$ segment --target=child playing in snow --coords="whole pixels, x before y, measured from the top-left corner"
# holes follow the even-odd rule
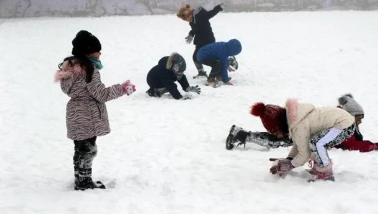
[[[340,149],[354,151],[367,152],[371,151],[378,150],[378,143],[372,143],[371,141],[363,140],[363,136],[360,132],[358,127],[362,122],[363,117],[364,119],[364,111],[362,107],[355,100],[351,94],[346,94],[338,99],[340,107],[350,113],[355,119],[356,128],[354,134],[348,139],[343,142],[335,147]]]
[[[216,6],[210,11],[208,11],[202,7],[199,7],[195,9],[191,9],[189,4],[179,9],[177,16],[185,21],[189,22],[191,29],[188,35],[185,39],[188,44],[190,44],[194,37],[194,41],[195,49],[193,55],[193,60],[196,67],[198,71],[198,75],[193,78],[204,76],[207,77],[207,75],[203,68],[203,65],[198,61],[196,56],[199,49],[205,45],[215,42],[215,38],[212,30],[211,25],[209,20],[225,8],[225,6],[223,3]]]
[[[183,97],[178,90],[175,82],[178,81],[184,91],[189,92],[194,92],[200,94],[201,90],[197,85],[193,87],[189,85],[188,81],[184,72],[186,69],[186,63],[184,58],[180,54],[176,53],[172,53],[170,56],[166,56],[160,59],[157,65],[150,70],[147,75],[147,82],[150,88],[146,92],[149,96],[156,97],[161,97],[164,93],[169,92],[172,96],[174,98],[178,100],[181,99],[191,99],[188,97]]]
[[[331,107],[325,107],[315,108],[312,104],[300,103],[293,99],[288,99],[285,108],[274,105],[266,105],[262,103],[257,103],[252,106],[251,110],[251,114],[255,116],[260,117],[263,124],[267,131],[275,135],[279,138],[289,135],[293,142],[293,147],[286,158],[271,158],[270,161],[277,161],[277,165],[271,167],[269,171],[273,174],[277,174],[281,175],[286,173],[296,167],[302,166],[311,159],[314,165],[310,172],[314,176],[315,180],[334,180],[332,168],[333,164],[328,155],[327,150],[339,144],[353,135],[355,129],[354,118],[347,112],[339,108]]]
[[[231,57],[237,55],[242,51],[242,47],[240,41],[236,39],[232,39],[227,42],[217,42],[203,46],[197,53],[197,60],[202,63],[212,68],[207,81],[208,84],[212,84],[217,85],[220,78],[221,77],[224,84],[232,85],[228,76],[228,71],[235,71],[230,66],[229,58],[231,61],[231,65],[237,65],[237,62],[232,62],[234,60],[236,61],[235,57]]]
[[[99,58],[101,54],[101,43],[96,37],[87,31],[81,30],[72,41],[73,46],[72,53],[73,56],[65,58],[59,65],[59,69],[55,76],[55,81],[59,81],[62,91],[71,98],[67,103],[66,114],[67,138],[74,140],[74,148],[75,152],[73,157],[75,180],[75,190],[83,190],[97,188],[105,189],[105,185],[99,181],[95,182],[92,179],[92,162],[97,153],[96,137],[108,134],[110,130],[107,111],[105,102],[121,97],[125,94],[130,95],[135,91],[135,86],[128,80],[121,84],[116,84],[107,88],[101,81],[99,70],[103,67]]]
[[[345,110],[355,117],[355,121],[356,127],[354,134],[349,138],[344,141],[340,144],[335,146],[335,148],[352,151],[368,152],[378,150],[378,143],[373,143],[367,140],[363,140],[363,137],[359,130],[358,125],[361,124],[362,120],[364,116],[364,112],[362,108],[355,100],[351,94],[346,94],[338,99],[340,105],[339,107]],[[226,148],[230,150],[233,149],[235,143],[238,142],[237,146],[241,145],[245,146],[246,142],[254,143],[268,148],[288,147],[293,145],[293,141],[287,137],[289,136],[283,136],[283,138],[279,138],[272,134],[268,132],[253,132],[247,131],[240,127],[233,125],[232,126],[226,141]]]

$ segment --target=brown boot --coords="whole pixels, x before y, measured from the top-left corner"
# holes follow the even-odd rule
[[[208,83],[216,83],[217,82],[216,78],[214,78],[208,77],[207,80]]]
[[[222,81],[222,76],[220,75],[215,78],[219,81]],[[233,78],[229,77],[228,77],[228,81],[226,82],[228,82]]]
[[[208,77],[207,79],[207,83],[205,83],[205,85],[214,87],[215,88],[219,87],[220,85],[218,81],[217,82],[216,78],[214,78]]]

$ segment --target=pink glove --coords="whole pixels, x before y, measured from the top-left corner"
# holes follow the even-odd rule
[[[130,80],[129,80],[125,81],[125,82],[121,84],[123,90],[128,96],[132,94],[132,93],[136,91],[135,85],[130,82]]]
[[[268,160],[275,162],[276,164],[270,168],[270,172],[273,174],[279,174],[281,176],[286,173],[290,171],[295,167],[292,165],[291,160],[284,158],[271,158]]]

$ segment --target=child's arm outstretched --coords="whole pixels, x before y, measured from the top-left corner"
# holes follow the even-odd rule
[[[127,93],[126,87],[122,87],[124,86],[120,84],[116,84],[114,85],[109,87],[105,87],[105,86],[101,81],[101,79],[100,74],[98,70],[94,70],[93,77],[91,82],[87,84],[87,88],[92,97],[94,97],[97,101],[102,102],[106,102],[117,98]],[[135,90],[135,85],[134,87],[134,92]]]

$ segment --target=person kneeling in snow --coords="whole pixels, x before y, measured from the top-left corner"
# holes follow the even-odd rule
[[[184,72],[186,69],[186,63],[184,58],[180,54],[176,53],[172,53],[170,56],[166,56],[160,59],[157,65],[152,68],[147,75],[147,82],[150,88],[150,89],[145,92],[150,96],[155,97],[161,97],[164,93],[168,92],[176,99],[191,99],[188,97],[183,97],[178,90],[175,81],[178,81],[184,91],[189,92],[194,92],[200,94],[201,90],[198,85],[194,86],[190,86]]]
[[[360,132],[358,126],[358,125],[362,123],[362,119],[364,118],[364,111],[362,107],[355,100],[351,94],[346,94],[338,99],[339,103],[339,107],[345,110],[355,117],[355,121],[356,127],[354,134],[348,139],[343,142],[335,147],[338,148],[345,150],[353,151],[368,152],[376,150],[378,150],[378,143],[372,143],[371,141],[363,140],[363,136]]]
[[[217,85],[219,80],[222,79],[223,83],[227,85],[232,85],[231,81],[230,83],[231,78],[229,78],[227,70],[231,71],[235,71],[236,68],[229,67],[232,66],[236,66],[238,65],[235,57],[234,56],[239,54],[242,50],[242,47],[240,41],[236,39],[232,39],[227,42],[217,42],[206,45],[199,49],[197,55],[197,59],[199,62],[212,68],[207,81],[208,84],[212,84]]]
[[[302,166],[310,160],[314,167],[309,171],[314,176],[315,180],[334,180],[332,168],[333,164],[327,153],[327,149],[334,147],[352,136],[355,129],[354,118],[347,112],[339,108],[331,107],[322,107],[316,108],[311,104],[303,103],[299,103],[294,99],[288,99],[285,108],[274,105],[266,105],[260,102],[253,105],[251,109],[251,114],[255,116],[260,117],[263,124],[267,131],[281,138],[287,134],[293,141],[293,147],[286,158],[271,158],[270,161],[277,161],[277,165],[270,167],[270,173],[282,175],[292,170],[293,168]]]

